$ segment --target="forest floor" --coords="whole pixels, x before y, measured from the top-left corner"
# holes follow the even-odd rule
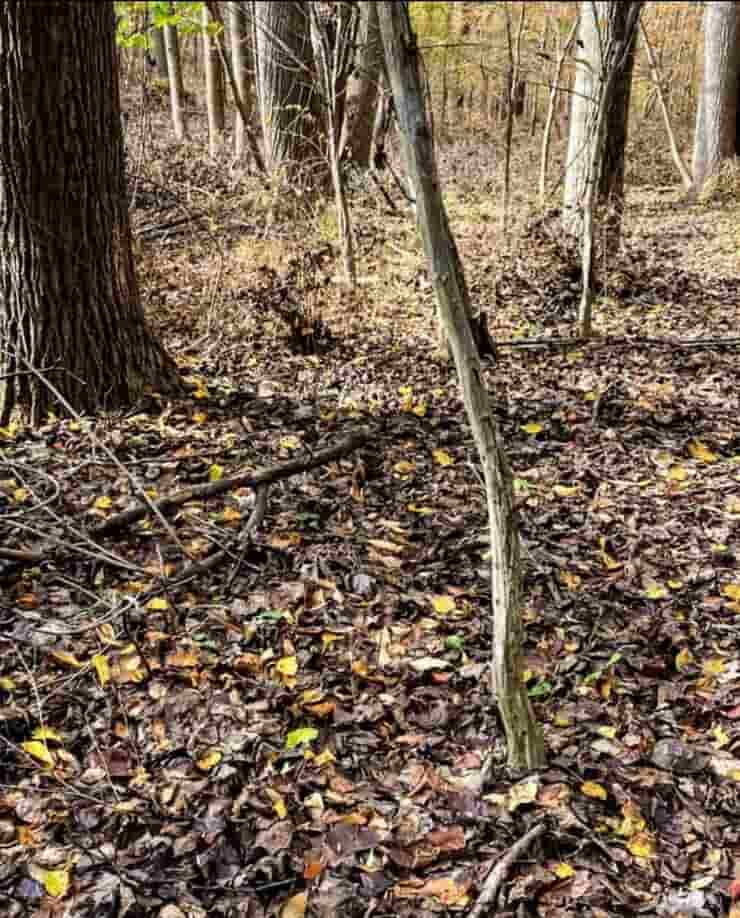
[[[154,327],[187,376],[191,395],[173,401],[155,393],[130,413],[0,430],[2,545],[15,548],[61,543],[41,566],[4,565],[0,617],[0,914],[51,916],[412,916],[469,914],[493,865],[537,823],[545,831],[504,875],[496,915],[724,915],[740,863],[740,395],[736,333],[740,326],[740,195],[717,191],[694,206],[685,204],[659,134],[631,149],[624,245],[619,256],[600,267],[595,339],[588,344],[525,347],[526,340],[571,336],[579,290],[577,263],[548,220],[536,220],[537,144],[520,137],[515,151],[510,239],[500,233],[501,155],[491,137],[443,145],[439,159],[449,210],[472,292],[500,346],[486,373],[515,480],[524,567],[526,682],[547,743],[547,766],[534,774],[511,774],[490,689],[491,623],[485,508],[474,448],[451,365],[438,352],[430,286],[412,217],[386,175],[394,211],[370,182],[356,180],[352,192],[360,280],[354,292],[341,285],[332,207],[267,222],[268,195],[223,161],[209,162],[201,138],[184,149],[169,143],[162,113],[143,132],[132,118],[129,151],[142,295]],[[132,504],[130,474],[156,499],[241,473],[246,483],[206,500],[193,497],[161,521],[150,517],[84,543],[92,528]],[[250,541],[238,541],[255,504],[249,475],[296,460],[317,464],[271,484],[261,525]],[[320,320],[316,355],[297,354],[281,314],[294,301]],[[320,453],[362,427],[371,438],[344,456],[322,463]],[[223,550],[219,564],[181,579],[188,564]],[[479,793],[475,778],[492,750],[496,758],[490,783]]]

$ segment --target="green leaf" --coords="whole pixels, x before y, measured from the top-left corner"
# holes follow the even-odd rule
[[[291,750],[301,745],[305,745],[310,743],[317,739],[319,734],[317,729],[312,727],[301,727],[289,733],[286,740],[286,749]]]

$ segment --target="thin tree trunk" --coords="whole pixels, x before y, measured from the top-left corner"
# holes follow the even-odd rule
[[[163,80],[169,80],[169,75],[168,64],[163,31],[161,27],[153,27],[150,31],[150,35],[152,54],[156,63],[158,77]]]
[[[643,41],[650,69],[652,79],[654,83],[661,112],[669,141],[672,157],[681,177],[684,188],[688,191],[692,186],[692,178],[679,150],[667,105],[660,72],[651,43],[643,22],[640,23]]]
[[[548,107],[543,135],[539,187],[540,204],[544,207],[546,199],[546,181],[550,150],[552,129],[557,117],[557,106],[564,62],[572,46],[578,27],[578,18],[576,17],[569,32],[564,45],[560,48],[560,40],[559,23],[556,27],[556,63],[549,94]]]
[[[494,622],[493,665],[495,691],[506,736],[509,765],[534,768],[544,765],[544,746],[521,676],[522,632],[519,546],[511,476],[490,405],[469,319],[470,303],[462,265],[449,226],[436,167],[433,139],[422,91],[418,65],[418,50],[405,7],[393,2],[379,2],[379,19],[389,74],[412,184],[416,193],[418,225],[460,381],[467,415],[474,435],[485,478],[491,542],[492,601]]]
[[[596,74],[593,105],[587,116],[587,127],[584,135],[588,157],[583,176],[583,201],[581,207],[581,227],[582,293],[579,309],[579,329],[582,337],[589,338],[592,328],[594,224],[598,190],[603,188],[603,170],[607,160],[606,151],[608,131],[611,127],[615,111],[622,111],[623,100],[619,85],[630,54],[634,54],[634,41],[643,1],[638,0],[628,3],[624,0],[619,0],[620,6],[614,0],[602,9],[601,26],[596,23],[597,8],[590,7],[595,28],[599,29],[599,68]]]
[[[246,147],[245,138],[251,112],[251,99],[248,82],[248,71],[252,66],[249,31],[247,24],[247,20],[243,1],[230,0],[229,5],[230,21],[231,65],[235,84],[242,104],[236,106],[235,125],[235,155],[237,160],[241,160],[245,156]]]
[[[33,424],[43,421],[51,409],[65,413],[40,377],[46,376],[75,411],[88,413],[133,403],[149,385],[161,391],[175,384],[177,377],[174,365],[150,335],[144,317],[134,266],[124,173],[114,11],[113,2],[45,2],[41,11],[34,3],[6,0],[0,13],[0,190],[0,424],[15,406],[26,408]]]
[[[346,110],[339,147],[339,156],[343,155],[347,145],[351,149],[352,161],[364,169],[370,167],[372,152],[373,117],[377,104],[379,84],[383,62],[382,47],[379,31],[376,0],[361,0],[360,5],[360,25],[357,39],[358,51],[355,73],[349,81]]]
[[[188,135],[187,126],[187,120],[184,109],[185,101],[185,94],[183,82],[179,38],[176,25],[170,24],[164,26],[164,33],[165,45],[168,63],[170,99],[173,126],[176,139],[180,141],[186,140]],[[174,4],[170,3],[170,12]]]
[[[209,136],[209,151],[211,156],[216,156],[222,145],[225,126],[224,84],[222,67],[217,45],[209,29],[211,17],[206,3],[202,7],[203,49]]]

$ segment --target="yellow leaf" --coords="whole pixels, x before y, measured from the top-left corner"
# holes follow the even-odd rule
[[[60,734],[52,728],[44,726],[40,726],[35,729],[32,734],[33,739],[42,741],[49,740],[55,741],[60,743],[62,742],[62,738]]]
[[[314,762],[318,767],[322,767],[325,765],[335,763],[336,758],[330,749],[327,747],[315,757]]]
[[[410,397],[413,393],[413,388],[410,386],[403,386],[398,388],[398,394],[405,398]]]
[[[223,476],[223,467],[217,464],[213,464],[209,470],[209,481],[214,482],[221,480]]]
[[[579,488],[578,485],[573,486],[555,485],[553,491],[556,496],[564,498],[572,496],[578,493]]]
[[[284,820],[287,816],[287,807],[283,797],[277,792],[271,788],[266,788],[266,792],[273,804],[273,808],[279,819]]]
[[[324,632],[321,636],[321,640],[323,645],[325,649],[331,646],[335,642],[342,639],[342,635],[328,632]]]
[[[521,426],[521,430],[526,433],[533,436],[541,432],[543,428],[541,424],[535,422],[531,422]]]
[[[14,680],[8,677],[0,677],[0,688],[8,692],[15,690],[16,686]]]
[[[306,912],[307,902],[307,892],[301,892],[287,900],[280,913],[280,918],[304,918]]]
[[[652,581],[649,582],[645,591],[645,595],[652,600],[657,600],[662,599],[668,596],[668,591],[658,583]]]
[[[583,794],[589,797],[602,800],[606,800],[608,795],[606,790],[603,786],[596,782],[586,781],[581,785],[580,789]]]
[[[96,499],[94,503],[95,508],[98,509],[105,510],[110,509],[112,505],[112,501],[110,497],[104,496]]]
[[[13,499],[15,503],[21,504],[27,501],[30,494],[28,489],[22,487],[17,489],[13,493]]]
[[[600,726],[597,732],[602,736],[606,738],[611,739],[615,738],[617,731],[615,727],[611,726]]]
[[[296,675],[298,667],[296,656],[287,656],[280,659],[276,664],[276,671],[282,675],[280,676],[292,677]]]
[[[413,503],[407,505],[407,509],[411,512],[422,516],[427,515],[433,514],[435,512],[433,508],[425,506],[419,506]]]
[[[706,463],[712,463],[717,461],[719,457],[708,449],[705,444],[698,440],[692,440],[689,445],[688,449],[691,456],[697,460]]]
[[[401,475],[405,475],[412,474],[416,469],[415,463],[405,460],[401,460],[394,465],[394,471]]]
[[[96,671],[101,686],[104,687],[110,681],[110,670],[107,658],[104,654],[95,654],[92,659],[93,665]]]
[[[730,740],[729,736],[721,726],[717,725],[712,731],[714,738],[713,746],[717,749],[720,749],[729,744]]]
[[[675,656],[675,664],[676,668],[679,672],[682,671],[688,667],[693,663],[694,659],[689,649],[685,647]]]
[[[668,587],[673,590],[680,590],[683,586],[683,582],[679,580],[670,579],[667,583]]]
[[[427,412],[427,406],[425,402],[418,402],[413,406],[412,410],[414,414],[420,417],[424,417]]]
[[[38,761],[47,766],[52,767],[55,763],[54,757],[47,747],[45,742],[32,740],[21,743],[21,746],[28,754]]]
[[[226,507],[223,512],[222,516],[223,522],[236,522],[241,520],[241,512],[231,507]]]
[[[676,481],[684,481],[688,476],[688,472],[684,467],[677,465],[670,467],[667,473],[667,477],[671,480]]]
[[[194,422],[198,424],[202,424],[207,420],[208,416],[205,412],[199,411],[194,413],[192,417]]]
[[[740,602],[740,583],[731,583],[725,585],[722,589],[722,593],[732,601],[735,602]]]
[[[74,654],[64,651],[51,651],[50,656],[63,665],[73,668],[80,668],[84,665],[78,661]]]
[[[456,606],[452,597],[445,595],[439,595],[432,598],[432,606],[437,613],[441,615],[448,614],[455,610]]]
[[[301,444],[299,438],[293,435],[288,436],[284,437],[280,440],[280,448],[287,450],[294,450],[299,448]]]
[[[48,870],[39,865],[34,864],[30,864],[28,868],[30,874],[33,879],[42,884],[48,895],[54,898],[61,898],[66,894],[69,888],[70,880],[69,870],[67,867],[53,870]]]
[[[555,866],[554,871],[555,875],[560,879],[563,880],[572,878],[575,874],[574,868],[567,863],[561,862]]]
[[[151,611],[164,611],[169,609],[169,601],[163,597],[154,597],[146,604],[146,608]]]
[[[723,659],[719,658],[712,658],[704,662],[702,669],[706,676],[714,676],[719,675],[725,671],[725,663]]]
[[[632,837],[627,844],[627,848],[633,856],[640,858],[651,858],[655,856],[655,840],[648,832],[640,832]]]
[[[432,454],[435,463],[440,466],[449,466],[454,464],[454,460],[447,451],[440,449],[435,449]]]
[[[217,749],[212,749],[196,760],[196,765],[199,770],[206,772],[211,770],[220,763],[223,757],[223,753]]]

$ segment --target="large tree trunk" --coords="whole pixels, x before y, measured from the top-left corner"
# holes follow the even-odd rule
[[[339,150],[340,157],[348,146],[351,151],[352,161],[365,170],[371,165],[374,115],[376,109],[383,58],[382,46],[378,23],[377,3],[372,0],[363,0],[360,4],[360,27],[357,39],[358,50],[354,74],[348,85],[346,110]]]
[[[6,0],[0,8],[0,249],[0,424],[16,405],[27,409],[34,424],[44,419],[50,409],[64,412],[64,407],[44,383],[43,375],[73,410],[87,413],[131,403],[143,394],[144,387],[166,388],[177,379],[173,365],[149,334],[142,309],[133,260],[124,171],[113,2],[96,2]]]
[[[263,138],[265,166],[270,175],[294,186],[310,182],[316,174],[317,166],[323,163],[322,125],[312,86],[314,78],[309,25],[306,11],[298,0],[259,0],[255,4],[255,43],[257,74],[257,89]]]
[[[704,16],[704,70],[697,114],[693,160],[693,192],[698,193],[708,177],[715,173],[723,160],[732,156],[736,150],[738,123],[738,80],[740,69],[740,7],[735,0],[713,0],[706,4]]]
[[[579,49],[572,99],[563,206],[563,226],[567,234],[579,239],[583,236],[584,206],[596,138],[594,128],[600,101],[607,75],[606,48],[618,48],[620,60],[612,101],[606,109],[603,144],[600,163],[599,204],[608,203],[612,214],[609,227],[609,244],[614,247],[619,241],[624,195],[624,160],[632,73],[634,58],[635,29],[628,33],[633,3],[626,0],[581,0],[578,37]]]
[[[544,764],[542,735],[534,720],[526,689],[521,678],[520,560],[511,477],[487,393],[470,322],[470,300],[461,263],[445,211],[435,157],[432,132],[424,100],[418,66],[419,53],[405,6],[391,1],[377,3],[389,79],[393,93],[409,176],[416,197],[418,226],[461,385],[465,407],[479,453],[485,477],[491,541],[492,600],[494,620],[493,666],[496,695],[507,741],[509,763],[513,766],[534,768]]]

